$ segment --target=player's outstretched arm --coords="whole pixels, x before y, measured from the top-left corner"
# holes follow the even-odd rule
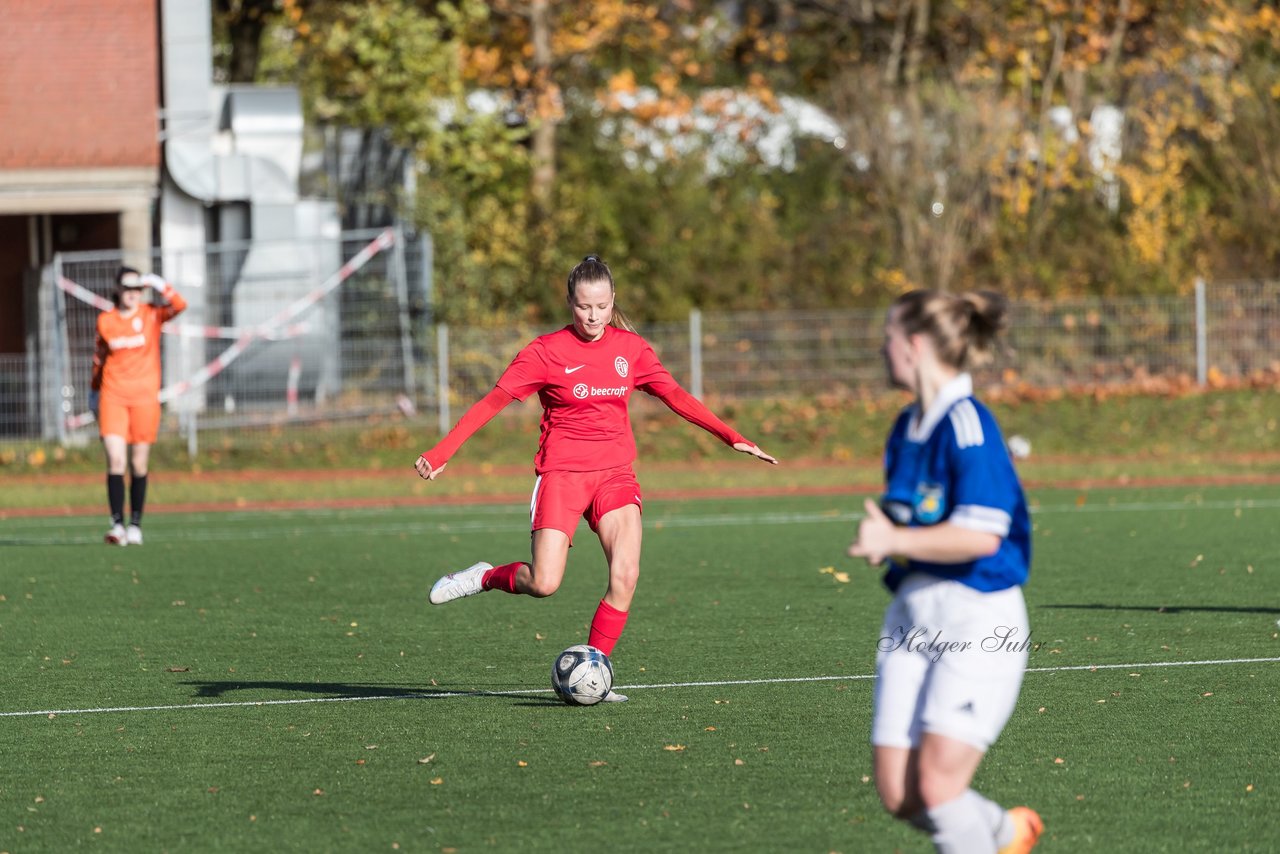
[[[735,442],[732,447],[737,451],[755,456],[757,458],[769,464],[778,465],[777,459],[761,450],[758,446],[748,442]]]
[[[434,468],[427,459],[425,455],[421,455],[415,463],[415,469],[422,479],[433,480],[443,473],[448,463],[444,463]]]
[[[433,480],[443,472],[448,461],[467,439],[516,398],[501,388],[496,387],[485,396],[474,404],[470,408],[438,445],[420,455],[415,462],[415,470],[424,479]]]

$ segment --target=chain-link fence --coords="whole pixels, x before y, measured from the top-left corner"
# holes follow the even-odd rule
[[[296,429],[317,421],[422,414],[446,430],[466,406],[486,392],[522,345],[562,324],[514,329],[449,328],[430,322],[429,246],[389,231],[348,233],[320,243],[220,245],[196,252],[156,252],[150,267],[168,278],[189,302],[188,310],[168,324],[164,341],[165,430],[179,430],[195,454],[201,432],[219,430],[225,443],[247,430]],[[1048,387],[1122,383],[1149,378],[1175,378],[1201,382],[1280,370],[1280,282],[1201,283],[1187,296],[1089,299],[1018,303],[1013,308],[1006,350],[986,379]],[[730,398],[781,398],[818,395],[848,396],[883,388],[883,310],[694,313],[680,322],[652,323],[640,329],[674,375],[694,393]],[[86,442],[97,435],[86,407],[96,316],[109,305],[121,253],[62,254],[41,281],[38,332],[31,356],[0,357],[0,437]]]
[[[189,305],[164,327],[162,400],[168,422],[174,422],[193,442],[199,430],[277,426],[322,418],[350,418],[382,410],[388,399],[413,402],[419,384],[415,372],[428,358],[414,347],[413,328],[425,326],[429,302],[429,257],[424,242],[390,231],[350,232],[327,241],[223,244],[192,251],[158,251],[142,266],[170,280]],[[88,397],[98,314],[113,307],[116,274],[126,258],[119,252],[61,254],[44,272],[30,357],[13,357],[0,364],[0,436],[54,438],[74,444],[94,435]]]
[[[1238,378],[1265,371],[1280,371],[1280,283],[1247,283],[1200,285],[1188,296],[1085,299],[1020,303],[1012,306],[1005,346],[986,378],[997,382],[1010,378],[1034,386],[1120,384],[1151,377],[1186,379],[1204,384],[1213,376]],[[641,329],[676,378],[695,392],[733,398],[782,398],[823,394],[852,395],[866,389],[883,389],[883,310],[853,310],[693,313],[686,322],[650,324]],[[464,404],[484,394],[524,342],[550,328],[503,331],[434,329],[421,337],[448,340],[437,354],[437,364],[449,364],[442,376],[432,368],[421,374],[439,386],[435,398]]]

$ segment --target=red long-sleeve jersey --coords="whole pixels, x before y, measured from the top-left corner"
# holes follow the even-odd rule
[[[608,326],[599,341],[583,341],[570,325],[560,330],[537,338],[520,351],[500,377],[494,390],[470,409],[439,445],[423,454],[434,469],[445,463],[465,440],[512,400],[523,400],[536,391],[543,408],[538,447],[534,460],[536,471],[592,471],[630,464],[637,456],[628,407],[630,395],[636,388],[661,400],[675,412],[730,445],[748,441],[682,388],[663,366],[648,342],[635,333]]]

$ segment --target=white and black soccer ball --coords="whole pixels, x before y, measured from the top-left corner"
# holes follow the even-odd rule
[[[567,703],[577,705],[593,705],[602,701],[612,688],[613,678],[613,669],[608,655],[593,646],[580,644],[567,648],[557,656],[552,666],[551,683],[556,694]]]

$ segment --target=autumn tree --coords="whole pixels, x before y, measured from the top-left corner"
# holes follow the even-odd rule
[[[585,250],[611,253],[644,288],[655,318],[693,306],[871,303],[912,285],[995,286],[1023,295],[1172,291],[1236,258],[1259,272],[1275,262],[1279,239],[1272,237],[1278,168],[1269,143],[1277,126],[1277,25],[1274,4],[1248,1],[1030,0],[1002,5],[962,0],[792,0],[788,2],[473,0],[281,0],[262,3],[267,19],[281,22],[263,43],[286,47],[315,121],[387,129],[422,165],[414,216],[435,235],[444,317],[492,319],[547,316],[560,303],[563,273]],[[752,149],[764,126],[742,121],[743,103],[778,111],[785,97],[820,106],[843,128],[842,148],[812,145],[787,169],[764,163]],[[745,153],[737,162],[713,169],[708,151],[728,141]],[[227,18],[256,4],[226,0],[218,7]],[[721,138],[692,146],[708,121]],[[258,66],[284,68],[268,56]]]

